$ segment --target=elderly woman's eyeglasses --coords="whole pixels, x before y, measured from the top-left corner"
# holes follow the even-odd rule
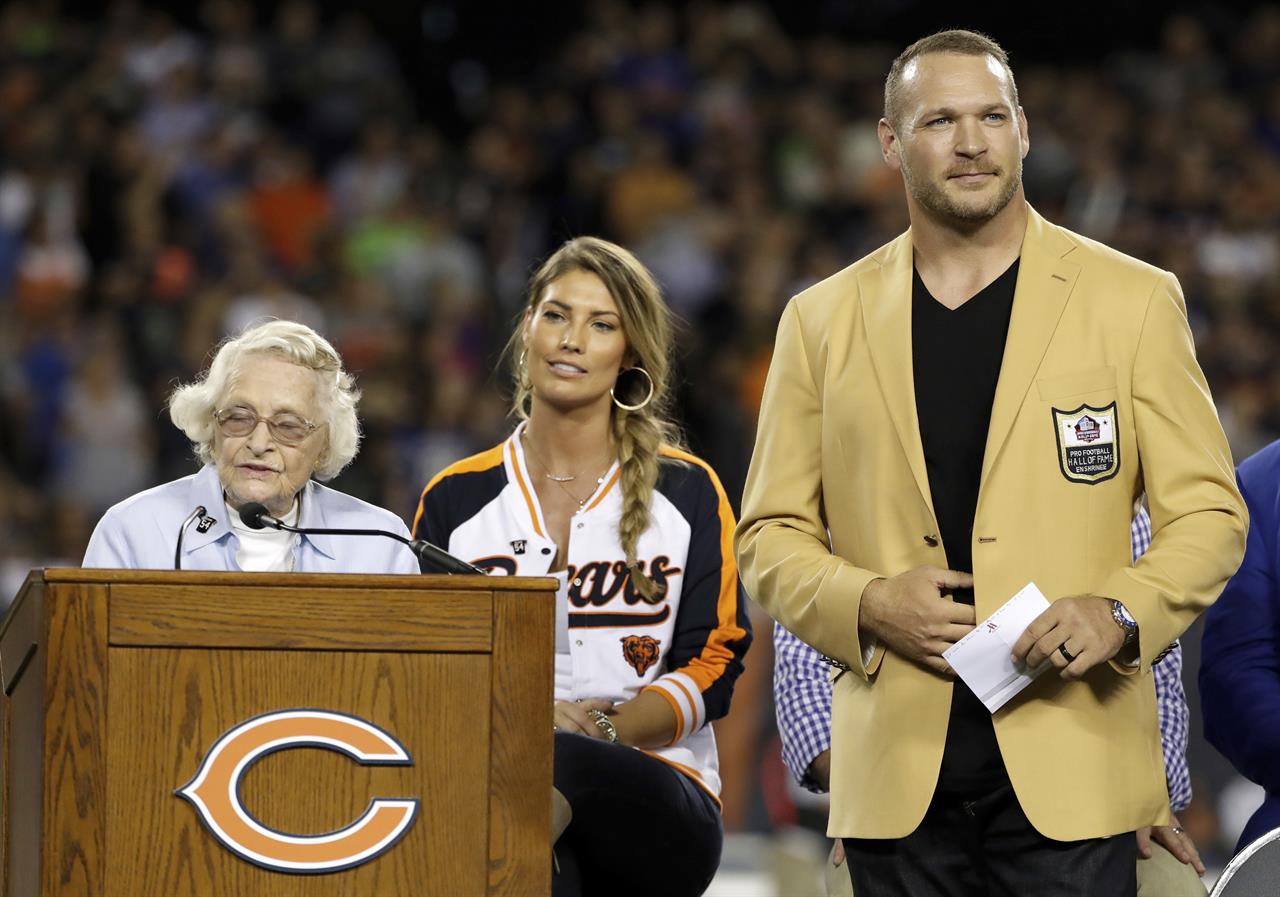
[[[242,406],[234,406],[229,408],[216,410],[213,416],[223,435],[229,437],[244,437],[250,435],[256,428],[259,422],[265,422],[273,438],[282,444],[291,446],[299,444],[320,426],[295,414],[289,413],[280,414],[269,418],[261,417],[252,409]]]

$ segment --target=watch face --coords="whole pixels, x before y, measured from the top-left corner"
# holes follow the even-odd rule
[[[1135,619],[1128,611],[1123,604],[1117,602],[1116,607],[1118,614],[1128,627],[1136,627],[1137,623]]]

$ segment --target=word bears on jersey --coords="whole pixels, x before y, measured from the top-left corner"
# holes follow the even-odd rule
[[[567,595],[571,604],[579,608],[602,607],[610,603],[621,593],[625,604],[634,605],[644,602],[644,598],[634,589],[630,573],[624,560],[612,561],[587,562],[579,567],[569,566]],[[668,579],[682,572],[681,568],[669,566],[670,558],[660,554],[647,565],[648,574],[656,586],[659,594],[665,593]],[[646,570],[646,561],[638,561],[637,566],[643,574]]]

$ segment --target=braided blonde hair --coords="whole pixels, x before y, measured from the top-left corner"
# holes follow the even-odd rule
[[[600,278],[617,304],[630,357],[636,368],[643,368],[652,380],[653,394],[649,402],[634,412],[611,406],[611,428],[617,447],[623,503],[619,534],[634,591],[651,604],[662,600],[663,596],[637,560],[637,544],[650,522],[650,503],[659,472],[660,450],[665,446],[679,448],[683,444],[678,428],[670,418],[670,381],[673,320],[651,273],[631,252],[613,243],[594,237],[578,237],[565,243],[542,264],[530,280],[524,317],[532,316],[550,283],[573,271],[586,271]],[[531,387],[524,361],[523,327],[517,327],[506,350],[514,360],[513,413],[523,420],[529,418]],[[643,401],[650,385],[643,375],[627,369],[620,372],[614,390],[618,401],[631,406]]]

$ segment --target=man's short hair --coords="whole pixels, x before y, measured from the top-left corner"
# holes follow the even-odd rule
[[[898,131],[899,117],[902,113],[901,100],[903,73],[909,63],[923,55],[939,53],[949,53],[972,56],[988,55],[1000,63],[1007,73],[1012,91],[1012,98],[1015,110],[1019,103],[1017,89],[1006,51],[993,39],[981,33],[960,29],[940,31],[920,39],[905,49],[893,62],[885,83],[884,116],[894,130]]]

